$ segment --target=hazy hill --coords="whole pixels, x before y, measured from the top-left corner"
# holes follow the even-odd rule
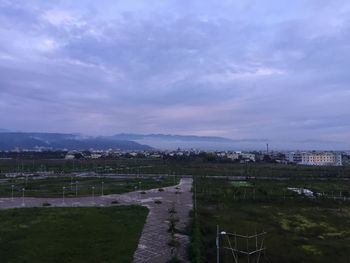
[[[232,142],[232,140],[227,138],[211,136],[202,136],[186,135],[182,135],[160,134],[136,134],[120,133],[122,134],[117,134],[111,137],[115,139],[128,140],[141,140],[154,139],[158,140],[175,141],[188,141],[195,142],[193,141],[202,142]]]
[[[236,149],[238,142],[227,138],[211,136],[180,135],[158,134],[132,134],[122,133],[109,137],[118,140],[131,140],[143,144],[149,145],[155,148],[162,149],[175,149],[179,148],[186,149],[192,148],[213,150],[222,149],[226,150],[231,149]]]
[[[50,149],[87,150],[85,149],[105,150],[109,149],[132,150],[145,150],[154,148],[161,149],[175,149],[179,148],[186,149],[193,148],[207,150],[238,150],[263,149],[266,144],[266,140],[235,140],[221,137],[209,136],[180,135],[158,134],[142,134],[122,133],[111,136],[99,136],[95,137],[78,134],[46,133],[24,132],[9,132],[4,129],[0,129],[0,150],[11,150],[16,148],[25,149],[35,149],[39,148]]]
[[[0,132],[0,150],[11,150],[16,148],[25,149],[35,149],[39,148],[52,149],[84,150],[88,149],[103,150],[111,149],[132,150],[143,150],[150,149],[151,147],[132,141],[120,139],[116,139],[107,137],[84,137],[79,135],[71,134],[49,133],[35,133],[13,132]]]

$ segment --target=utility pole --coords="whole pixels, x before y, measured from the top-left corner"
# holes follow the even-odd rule
[[[219,227],[217,224],[217,228],[216,243],[216,249],[217,257],[216,262],[219,263],[220,263],[220,251],[219,236]]]
[[[66,187],[62,187],[62,205],[66,204],[65,203],[65,191]]]
[[[75,194],[77,198],[78,192],[78,181],[76,181],[75,184]]]
[[[196,186],[197,178],[195,178],[194,185],[194,207],[195,217],[197,214],[197,199]]]
[[[22,206],[25,206],[24,200],[24,196],[25,188],[22,188]]]
[[[14,185],[11,185],[12,192],[11,193],[11,198],[13,202],[14,200]]]
[[[92,188],[92,203],[95,204],[95,200],[94,191],[95,187],[93,185]]]

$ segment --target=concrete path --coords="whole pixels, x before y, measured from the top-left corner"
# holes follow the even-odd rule
[[[91,197],[65,198],[32,198],[28,197],[22,198],[18,197],[14,198],[0,198],[0,209],[4,209],[30,207],[43,207],[43,204],[50,204],[51,207],[90,207],[97,206],[101,207],[115,205],[117,200],[118,204],[138,204],[148,207],[149,213],[144,226],[137,250],[134,255],[134,263],[148,262],[149,263],[166,263],[171,257],[176,256],[183,262],[189,262],[187,252],[187,248],[189,244],[189,237],[184,234],[179,234],[184,232],[189,222],[189,213],[192,208],[192,195],[191,191],[192,183],[192,178],[182,178],[178,186],[165,187],[162,192],[159,189],[145,190],[144,193],[139,192]],[[170,209],[173,209],[177,212],[172,215],[178,220],[175,226],[179,233],[175,234],[174,239],[178,240],[180,245],[176,247],[169,246],[168,244],[172,239],[172,235],[168,232],[169,226],[169,220],[171,216]]]
[[[189,222],[189,213],[192,208],[192,195],[191,191],[192,183],[192,178],[181,179],[180,184],[176,187],[170,187],[164,188],[165,192],[160,192],[157,190],[148,191],[146,195],[149,198],[143,198],[141,202],[149,208],[150,212],[147,218],[138,247],[134,255],[134,263],[148,262],[151,263],[166,263],[171,257],[176,255],[183,262],[189,262],[187,252],[187,248],[190,241],[189,236],[182,234],[175,234],[175,239],[179,242],[180,246],[175,248],[168,245],[172,238],[170,233],[168,232],[169,226],[169,220],[171,216],[170,209],[174,208],[175,212],[174,217],[179,220],[176,224],[176,229],[183,234]],[[156,204],[153,200],[159,200],[162,204]]]

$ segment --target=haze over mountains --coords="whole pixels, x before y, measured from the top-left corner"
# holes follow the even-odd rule
[[[264,139],[254,139],[236,140],[222,137],[214,136],[206,136],[184,135],[158,134],[132,134],[122,133],[110,137],[117,139],[122,139],[134,141],[143,144],[149,145],[155,148],[160,149],[175,149],[179,148],[186,149],[192,148],[206,150],[247,150],[264,149],[265,145],[268,140]]]
[[[0,132],[0,150],[11,150],[16,148],[25,149],[50,149],[55,150],[59,149],[76,150],[85,150],[89,149],[102,150],[112,149],[129,150],[144,150],[151,149],[151,146],[143,145],[133,141],[113,139],[114,138],[98,137],[90,137],[73,134],[47,133],[33,133],[11,132]]]
[[[176,135],[166,134],[148,134],[126,133],[121,133],[109,136],[91,136],[78,133],[56,133],[8,131],[10,130],[0,128],[0,150],[11,150],[16,148],[25,149],[36,149],[40,148],[51,149],[85,150],[86,149],[105,150],[109,149],[132,150],[145,150],[153,148],[163,150],[173,150],[179,148],[184,149],[217,150],[249,151],[256,150],[266,150],[266,143],[269,143],[270,149],[275,150],[349,150],[343,145],[337,144],[333,141],[325,142],[321,142],[317,140],[289,141],[287,140],[282,142],[275,140],[254,138],[250,139],[233,139],[216,136]]]
[[[139,134],[123,133],[110,136],[87,136],[79,134],[46,133],[32,132],[10,132],[4,129],[0,129],[0,150],[9,150],[17,148],[24,149],[37,149],[41,148],[48,149],[57,149],[80,150],[88,149],[105,150],[110,149],[133,150],[145,150],[153,148],[164,149],[188,148],[211,149],[227,149],[232,148],[237,141],[221,137],[182,135],[148,134],[147,135]]]

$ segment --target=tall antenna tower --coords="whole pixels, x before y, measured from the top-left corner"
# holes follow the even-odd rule
[[[267,154],[269,153],[269,144],[267,142],[266,146]]]

